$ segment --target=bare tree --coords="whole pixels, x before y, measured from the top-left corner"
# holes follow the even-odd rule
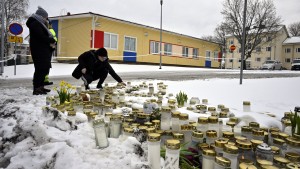
[[[4,22],[5,28],[8,28],[11,23],[16,22],[20,23],[24,20],[26,16],[26,12],[29,5],[29,0],[3,0],[4,6],[0,5],[0,14],[2,14],[3,9],[4,11],[4,16],[5,14]],[[6,46],[5,48],[5,52],[7,55],[8,42],[7,44],[8,29],[5,29],[4,32],[4,37]],[[0,25],[2,24],[1,22],[2,18],[0,21]],[[0,30],[2,29],[1,27]]]
[[[244,62],[250,57],[253,50],[259,45],[263,43],[262,39],[270,37],[275,34],[281,26],[280,25],[282,21],[280,17],[276,15],[276,9],[274,5],[273,0],[252,0],[248,1],[246,14],[246,28],[245,35],[246,33],[245,45],[246,43],[245,50],[245,58]],[[237,39],[240,44],[242,44],[242,32],[244,4],[244,1],[238,0],[225,0],[221,14],[222,14],[225,20],[224,22],[224,26],[227,32],[232,35]]]
[[[300,36],[300,22],[296,22],[291,24],[288,26],[289,33],[293,36]]]

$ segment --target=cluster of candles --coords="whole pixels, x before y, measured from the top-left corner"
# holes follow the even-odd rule
[[[177,100],[171,93],[166,97],[167,86],[162,83],[157,83],[157,90],[156,94],[152,82],[148,85],[144,82],[136,86],[131,85],[129,81],[125,89],[120,86],[111,86],[105,85],[104,89],[84,91],[81,87],[77,87],[77,94],[72,95],[72,100],[62,105],[58,105],[55,97],[47,96],[47,104],[59,110],[68,114],[68,119],[76,126],[76,113],[83,113],[87,115],[89,121],[94,128],[96,144],[99,148],[105,148],[109,146],[108,138],[126,138],[134,135],[134,131],[140,131],[146,136],[148,147],[148,158],[149,166],[153,169],[178,169],[180,162],[180,150],[185,149],[189,149],[197,153],[198,168],[207,169],[219,169],[228,168],[235,169],[240,168],[244,169],[249,168],[295,168],[300,167],[300,136],[296,135],[291,136],[291,126],[288,120],[291,113],[286,113],[282,121],[283,125],[283,129],[275,128],[263,128],[256,122],[251,122],[246,126],[238,126],[239,119],[235,117],[224,105],[218,105],[217,108],[208,106],[208,100],[203,98],[201,102],[198,97],[192,97],[186,107],[191,111],[199,114],[198,122],[189,120],[189,114],[180,112],[177,106]],[[131,97],[138,97],[145,98],[142,108],[134,106],[134,100],[127,99]],[[250,112],[250,102],[244,100],[243,105],[243,112]],[[166,149],[164,165],[161,164],[160,155],[161,149]],[[111,113],[117,109],[121,109],[121,113]],[[153,116],[154,111],[159,111],[159,116]]]

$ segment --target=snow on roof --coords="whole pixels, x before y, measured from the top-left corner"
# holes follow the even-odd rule
[[[294,36],[296,37],[291,37],[286,39],[283,43],[284,44],[294,44],[299,43],[300,45],[300,36]]]

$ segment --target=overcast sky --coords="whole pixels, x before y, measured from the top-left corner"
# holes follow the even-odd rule
[[[129,21],[160,28],[160,0],[50,0],[30,0],[30,6],[27,12],[30,14],[35,12],[38,6],[42,6],[49,14],[49,16],[56,16],[70,12],[71,14],[80,13],[92,12]],[[222,7],[224,0],[163,0],[163,29],[200,38],[203,36],[213,35],[215,27],[223,20],[221,13]],[[291,23],[300,21],[300,0],[274,0],[278,15],[284,20],[283,24],[288,25]]]

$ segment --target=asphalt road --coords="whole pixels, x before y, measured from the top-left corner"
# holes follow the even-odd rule
[[[139,72],[123,73],[119,73],[119,76],[125,81],[146,80],[166,80],[175,81],[204,79],[217,78],[235,78],[239,79],[240,77],[239,71],[232,72],[216,70],[210,71],[173,71],[151,72]],[[292,77],[300,77],[300,70],[299,72],[283,70],[285,71],[249,71],[248,73],[246,69],[243,74],[243,78],[246,79],[269,78],[276,78],[285,77],[283,78]],[[32,88],[32,79],[27,78],[25,79],[0,79],[0,88],[17,88],[19,87]],[[83,81],[72,78],[71,76],[51,76],[50,79],[52,81],[57,85],[62,80],[67,81],[73,85],[81,85]],[[113,78],[109,74],[106,82],[115,82]],[[98,82],[92,82],[96,84]]]

